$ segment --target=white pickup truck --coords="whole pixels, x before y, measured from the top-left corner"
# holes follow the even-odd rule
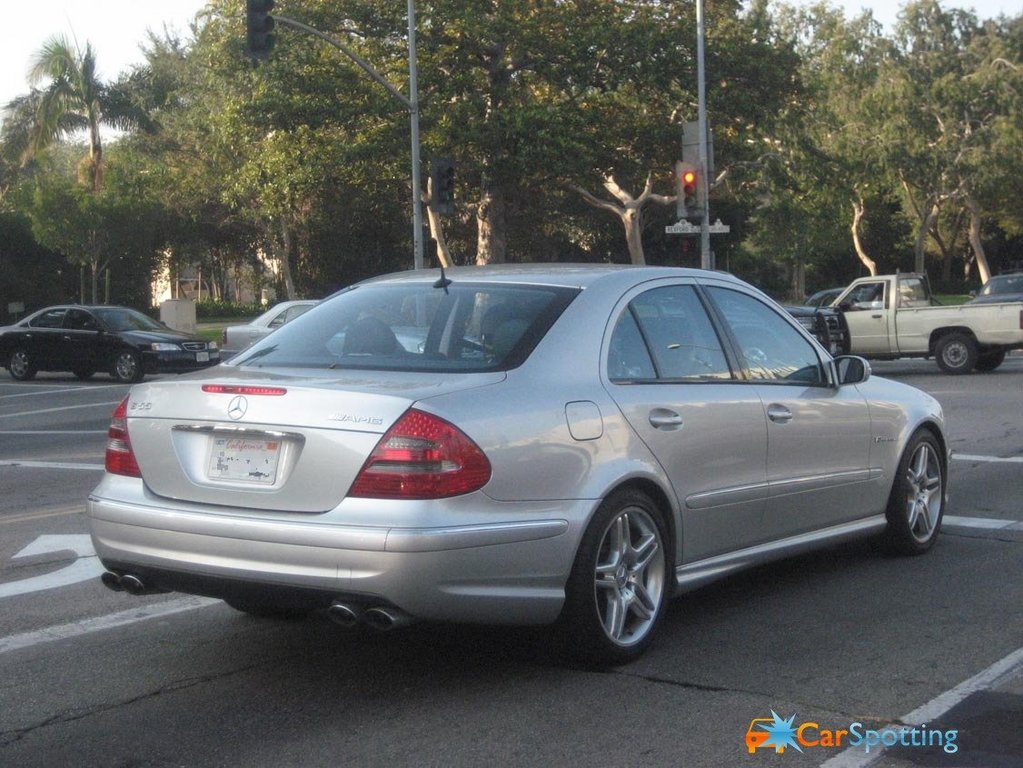
[[[831,306],[843,315],[847,329],[847,352],[873,359],[893,359],[903,357],[934,357],[940,369],[949,374],[964,374],[974,370],[991,372],[1001,364],[1008,350],[1023,348],[1023,302],[950,306],[935,305],[925,275],[908,273],[860,278],[849,285]]]

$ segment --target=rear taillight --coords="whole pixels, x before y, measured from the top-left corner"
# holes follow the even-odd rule
[[[432,499],[460,495],[477,490],[487,483],[491,475],[490,462],[480,448],[458,428],[443,419],[412,408],[404,414],[381,439],[363,466],[348,494],[353,497],[399,499]]]
[[[114,411],[108,431],[108,437],[105,456],[105,470],[110,473],[134,477],[142,477],[132,449],[127,428],[127,406],[129,398],[125,397]]]

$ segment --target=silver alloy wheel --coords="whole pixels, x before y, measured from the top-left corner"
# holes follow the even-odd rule
[[[18,349],[12,354],[9,363],[9,371],[12,377],[19,380],[26,378],[31,370],[29,355],[23,350]]]
[[[600,621],[608,638],[617,645],[628,646],[640,642],[654,626],[665,587],[665,552],[658,526],[648,513],[638,506],[628,506],[611,520],[601,537],[594,577],[595,594]]]
[[[139,369],[139,361],[135,353],[126,351],[118,354],[114,363],[114,372],[115,376],[119,381],[126,382],[133,382],[137,380]]]
[[[939,458],[929,442],[921,442],[916,448],[908,464],[906,475],[906,509],[909,531],[918,542],[926,542],[932,537],[939,520],[942,502],[942,470]]]

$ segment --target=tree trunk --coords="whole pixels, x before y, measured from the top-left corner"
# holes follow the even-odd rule
[[[293,244],[293,240],[291,230],[287,222],[282,217],[281,224],[281,245],[278,260],[285,286],[286,297],[289,301],[297,298],[291,270],[291,255]]]
[[[444,235],[441,217],[435,212],[431,204],[434,192],[432,177],[427,178],[427,194],[423,202],[426,207],[430,235],[436,244],[436,254],[441,267],[447,268],[452,266],[449,249]]]
[[[979,204],[972,196],[967,196],[965,204],[970,216],[969,239],[978,269],[978,275],[982,284],[987,282],[990,277],[990,270],[981,238],[981,212]]]
[[[851,229],[854,246],[859,259],[868,270],[869,274],[872,276],[877,276],[877,267],[876,263],[865,251],[862,245],[859,234],[859,229],[865,210],[865,204],[862,198],[853,204],[854,215]]]
[[[505,262],[507,249],[506,232],[506,211],[503,191],[495,185],[486,184],[477,211],[478,234],[476,264],[481,265]]]
[[[642,213],[639,208],[631,207],[623,209],[620,215],[626,234],[626,239],[631,263],[635,265],[645,265],[645,255],[642,240]]]
[[[934,226],[940,210],[939,204],[934,202],[926,216],[923,220],[917,234],[914,251],[915,257],[914,270],[919,273],[926,272],[925,251],[924,247],[927,236]]]

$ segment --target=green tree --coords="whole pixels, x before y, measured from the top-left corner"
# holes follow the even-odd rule
[[[13,127],[21,131],[19,136],[8,130],[6,139],[21,151],[23,161],[29,161],[48,146],[81,132],[87,134],[88,154],[81,171],[93,192],[101,190],[103,174],[103,143],[101,130],[104,126],[120,129],[131,129],[147,124],[146,117],[122,92],[103,83],[98,77],[95,51],[88,42],[83,51],[60,35],[48,39],[30,61],[29,82],[33,87],[30,93],[11,102],[6,109],[13,114]]]

